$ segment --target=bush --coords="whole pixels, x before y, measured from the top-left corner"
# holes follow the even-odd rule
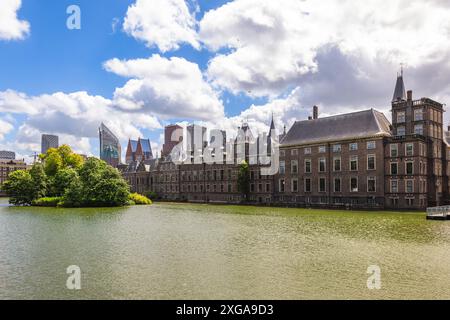
[[[158,194],[156,192],[152,191],[149,191],[145,193],[145,196],[149,199],[153,201],[158,199]]]
[[[44,207],[57,207],[60,202],[61,204],[62,198],[63,197],[45,197],[33,201],[32,204],[33,206]]]
[[[151,205],[152,203],[152,201],[146,197],[137,193],[131,193],[129,197],[130,201],[132,201],[137,205]]]

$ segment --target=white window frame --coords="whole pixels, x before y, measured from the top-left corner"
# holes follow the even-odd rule
[[[397,123],[405,123],[406,121],[406,112],[404,111],[398,111],[396,115]]]
[[[323,173],[327,171],[327,169],[326,158],[322,157],[323,158],[319,158],[318,161],[318,172]],[[321,168],[320,169],[321,165],[321,161],[323,160],[324,162],[324,170],[322,171],[320,170]]]
[[[399,187],[399,180],[397,179],[391,179],[390,182],[390,192],[393,193],[398,193]],[[393,187],[393,182],[397,183],[396,184],[396,189],[394,192]]]
[[[414,180],[412,179],[406,179],[405,182],[405,193],[410,193],[414,193]],[[408,182],[411,182],[412,191],[410,192],[408,190]]]
[[[390,157],[394,157],[398,157],[399,155],[399,151],[398,144],[390,144]],[[396,155],[394,156],[393,154],[393,150],[397,151],[396,152]]]
[[[332,163],[333,168],[333,172],[341,172],[342,170],[342,158],[339,156],[335,156],[337,157],[333,157],[333,165]],[[338,160],[339,160],[339,170],[336,170],[336,166],[334,165],[336,165],[335,161]]]
[[[349,146],[349,151],[357,151],[358,149],[358,143],[356,142],[354,143],[350,143]]]
[[[342,150],[342,145],[340,144],[334,144],[332,147],[332,151],[335,153],[341,152]]]
[[[305,159],[304,162],[304,173],[312,173],[312,160],[310,159]],[[307,167],[306,163],[309,163],[309,169],[311,170],[307,171]]]
[[[351,156],[349,160],[349,171],[354,172],[358,171],[359,167],[359,157],[357,156]],[[354,159],[356,159],[356,169],[354,170],[352,170],[351,164]]]
[[[414,175],[414,161],[406,161],[405,164],[405,175]],[[412,165],[412,173],[408,173],[407,171],[408,165],[410,162]]]
[[[318,192],[321,193],[326,193],[327,191],[327,179],[324,177],[319,177],[318,180]],[[325,187],[324,191],[321,191],[320,188],[320,183],[322,179],[326,182],[324,182],[324,187]]]
[[[359,191],[359,179],[356,175],[356,177],[350,177],[349,179],[349,183],[350,193],[358,193]],[[351,185],[352,179],[356,179],[356,191],[353,191],[352,188],[352,183]]]
[[[405,146],[405,155],[406,157],[410,157],[414,155],[414,143],[406,143]],[[411,146],[412,147],[410,156],[408,153],[408,146]]]
[[[368,154],[367,157],[367,168],[368,172],[369,170],[371,171],[376,170],[376,155],[374,154]],[[369,158],[372,157],[374,158],[374,167],[373,169],[369,169]]]
[[[298,183],[298,178],[292,178],[291,181],[291,192],[293,193],[297,193],[299,190]],[[297,190],[294,190],[294,181],[296,181],[297,183]]]
[[[376,193],[377,191],[377,181],[376,177],[370,176],[372,177],[367,177],[367,192],[370,193]],[[375,184],[374,187],[375,185],[375,190],[373,191],[369,191],[369,180],[373,180]]]
[[[322,145],[323,146],[319,146],[318,149],[318,153],[326,153],[326,146]]]
[[[376,141],[367,141],[367,150],[372,150],[376,149]],[[371,147],[372,145],[373,143],[373,147]]]

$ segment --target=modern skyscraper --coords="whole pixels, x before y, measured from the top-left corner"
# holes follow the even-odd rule
[[[183,129],[181,126],[174,124],[176,125],[170,125],[165,127],[164,134],[164,142],[161,155],[164,157],[168,156],[172,151],[175,146],[182,141],[183,141]]]
[[[114,135],[110,129],[109,129],[102,123],[99,129],[100,151],[100,158],[106,162],[113,167],[117,167],[121,162],[121,148],[119,139]]]
[[[59,146],[59,140],[58,136],[55,135],[43,134],[41,140],[41,153],[44,154],[51,148],[58,148]]]
[[[8,151],[0,151],[0,159],[7,160],[14,160],[16,156],[15,153],[16,152]]]

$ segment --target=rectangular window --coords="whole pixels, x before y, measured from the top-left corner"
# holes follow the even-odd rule
[[[325,172],[326,170],[326,159],[324,158],[320,158],[319,161],[319,172]]]
[[[311,154],[311,148],[305,148],[304,150],[304,154]]]
[[[413,162],[406,162],[406,174],[408,175],[412,175],[413,173]]]
[[[292,157],[293,156],[297,156],[298,154],[298,149],[292,149],[291,152]]]
[[[319,178],[319,192],[326,192],[326,179],[324,178]]]
[[[333,170],[336,172],[342,171],[341,170],[341,158],[339,157],[335,157],[334,160]]]
[[[298,179],[292,179],[291,184],[291,191],[294,192],[298,192]]]
[[[412,180],[406,180],[406,192],[409,193],[413,193],[414,191],[414,181]]]
[[[333,146],[333,152],[341,152],[341,148],[342,150],[341,144],[336,144],[334,145]]]
[[[325,153],[326,151],[326,146],[319,146],[318,148],[318,152],[321,153]]]
[[[358,192],[358,178],[356,177],[351,177],[350,180],[350,192]]]
[[[390,156],[393,157],[397,157],[398,155],[398,144],[391,144],[390,147]]]
[[[339,178],[335,178],[334,181],[334,192],[341,192],[341,179]]]
[[[390,186],[391,193],[398,193],[398,180],[391,180],[391,188]]]
[[[280,166],[279,173],[283,175],[284,173],[285,175],[285,161],[280,161]]]
[[[419,125],[415,125],[414,128],[414,133],[418,135],[423,135],[423,125],[421,124],[417,124]]]
[[[367,144],[367,149],[370,150],[375,149],[376,147],[376,142],[374,141],[368,141]]]
[[[391,163],[390,165],[390,169],[391,175],[397,175],[398,173],[398,163]]]
[[[280,153],[280,157],[285,157],[285,150],[280,150],[279,153]]]
[[[405,152],[406,156],[413,156],[414,152],[414,147],[413,143],[407,143],[405,146]]]
[[[350,159],[350,171],[357,171],[358,169],[358,156],[352,156]]]
[[[349,149],[350,151],[354,151],[358,150],[358,143],[350,143],[349,145]]]
[[[292,162],[291,160],[291,173],[293,174],[297,174],[298,172],[298,162],[297,160],[293,160]]]
[[[310,178],[306,178],[304,181],[304,191],[307,192],[311,192],[311,180]]]
[[[370,192],[376,192],[376,178],[374,177],[368,177],[367,184],[367,191]]]
[[[284,179],[280,179],[279,182],[279,188],[280,192],[285,192],[285,181]]]
[[[305,173],[311,173],[312,171],[311,164],[311,160],[309,159],[305,159]]]
[[[376,156],[374,155],[368,155],[367,158],[367,170],[375,170],[376,168]]]
[[[415,121],[419,121],[423,120],[423,109],[419,108],[421,109],[415,109],[414,112],[414,117]]]
[[[397,136],[404,136],[406,134],[406,130],[404,126],[399,126],[397,129]]]
[[[402,112],[397,112],[397,123],[404,123],[405,121],[405,115],[406,115],[404,111],[400,111]]]

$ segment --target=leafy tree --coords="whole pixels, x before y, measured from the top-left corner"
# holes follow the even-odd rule
[[[238,185],[238,191],[243,195],[245,200],[247,201],[250,190],[250,172],[248,163],[244,160],[239,166],[238,177],[237,181]]]
[[[58,171],[62,169],[70,168],[77,169],[81,168],[83,161],[83,157],[73,152],[71,148],[67,145],[63,145],[57,148],[50,148],[47,153],[40,156],[40,157],[44,164],[46,174],[50,177],[55,176]]]
[[[43,166],[41,163],[35,163],[29,172],[33,181],[34,186],[33,199],[37,199],[46,196],[48,192],[48,186],[49,184],[48,179]]]
[[[64,207],[81,207],[85,205],[85,197],[84,193],[83,186],[79,177],[77,175],[74,180],[72,180],[64,195],[62,203]]]
[[[72,168],[63,168],[65,169],[60,169],[55,175],[52,182],[52,188],[51,192],[53,196],[58,197],[63,196],[68,188],[69,188],[71,184],[74,180],[78,179],[78,174],[76,170]]]
[[[14,205],[30,205],[35,198],[35,188],[33,179],[29,171],[23,170],[18,170],[13,172],[9,175],[8,180],[3,184],[3,188],[9,197],[9,202]]]

